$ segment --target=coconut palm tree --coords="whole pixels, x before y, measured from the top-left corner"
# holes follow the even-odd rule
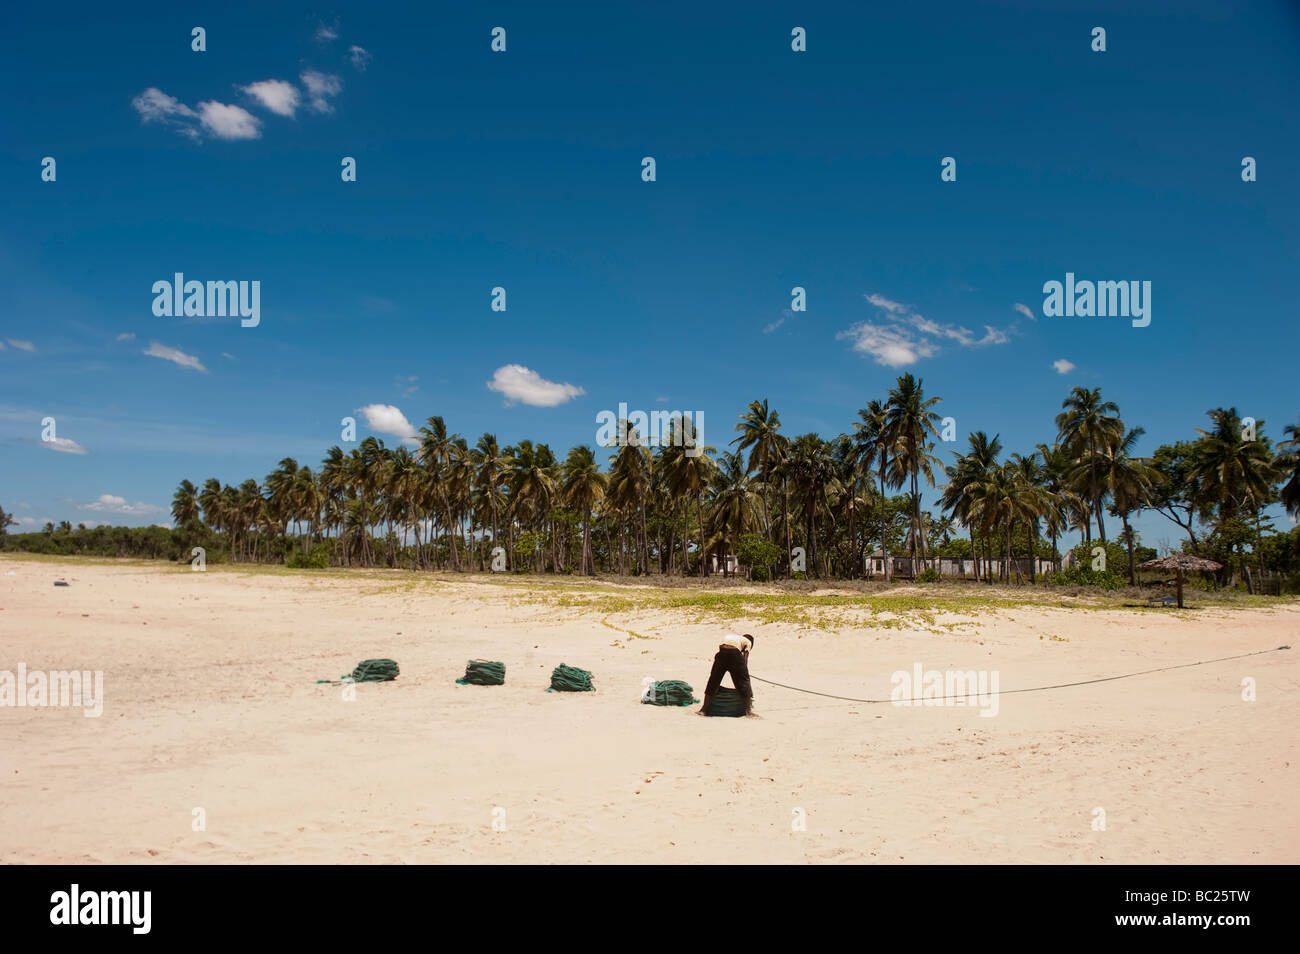
[[[1281,452],[1276,460],[1282,480],[1286,481],[1281,490],[1281,501],[1286,510],[1294,516],[1300,517],[1300,425],[1290,424],[1283,428],[1283,433],[1288,435],[1288,440],[1279,443],[1278,448]]]
[[[501,449],[494,434],[484,433],[479,439],[470,455],[475,474],[475,480],[482,495],[487,501],[490,515],[493,547],[499,545],[499,530],[498,521],[500,504],[505,500],[499,491],[503,481],[505,470],[509,463],[509,455]]]
[[[1100,466],[1107,448],[1123,437],[1125,427],[1119,416],[1119,406],[1112,401],[1102,401],[1100,389],[1087,389],[1076,386],[1062,403],[1063,411],[1055,417],[1059,441],[1078,464],[1077,478],[1090,505],[1090,515],[1095,516],[1101,541],[1105,544],[1106,538],[1102,509],[1105,487],[1101,477]],[[1084,525],[1086,542],[1091,540],[1091,518]]]
[[[1128,555],[1128,573],[1130,585],[1136,585],[1133,549],[1136,538],[1128,523],[1129,514],[1147,507],[1152,486],[1160,477],[1147,460],[1134,456],[1133,451],[1145,429],[1138,427],[1130,430],[1118,441],[1108,448],[1102,467],[1102,479],[1112,501],[1112,511],[1120,516]]]
[[[934,485],[934,467],[943,465],[930,453],[934,445],[927,440],[929,436],[940,437],[937,425],[941,417],[930,408],[941,402],[940,398],[924,398],[922,381],[907,373],[897,379],[896,386],[890,390],[886,404],[886,426],[897,449],[893,464],[893,485],[900,488],[905,481],[909,483],[909,497],[911,509],[910,553],[914,575],[918,554],[922,561],[926,558],[925,543],[921,525],[919,478],[924,477],[930,485]]]
[[[612,506],[623,512],[635,515],[638,530],[637,563],[641,574],[648,574],[649,556],[647,525],[647,512],[651,490],[651,469],[655,458],[649,448],[642,446],[641,437],[636,428],[627,429],[625,423],[620,420],[620,433],[626,432],[630,437],[610,459],[610,482],[607,494]]]
[[[734,429],[741,434],[731,442],[741,454],[749,450],[749,461],[745,473],[752,474],[757,472],[761,481],[765,532],[771,540],[771,525],[768,492],[772,470],[780,456],[781,444],[779,430],[781,425],[778,412],[770,409],[767,399],[752,401]]]
[[[886,476],[891,468],[898,446],[889,427],[888,411],[885,405],[877,400],[871,400],[866,407],[858,411],[859,421],[854,422],[854,439],[859,444],[861,465],[864,471],[869,473],[874,463],[877,470],[880,512],[879,531],[885,581],[890,579],[891,571],[886,530]]]
[[[178,527],[183,527],[199,519],[198,491],[192,482],[187,479],[180,482],[174,495],[171,507],[171,513],[174,523]],[[4,529],[0,527],[0,533]]]
[[[460,529],[453,530],[453,524],[457,523],[454,517],[448,491],[448,482],[451,476],[452,466],[459,461],[463,452],[459,443],[460,434],[449,434],[443,418],[435,415],[430,417],[420,431],[420,443],[419,458],[429,469],[435,491],[441,506],[442,519],[450,540],[450,549],[453,568],[457,571],[461,569],[457,539]]]
[[[1211,430],[1196,429],[1201,436],[1195,444],[1192,472],[1199,484],[1204,512],[1216,514],[1216,527],[1220,528],[1229,520],[1253,516],[1256,529],[1255,551],[1262,569],[1262,552],[1259,514],[1262,507],[1268,503],[1280,474],[1268,441],[1263,436],[1263,420],[1255,421],[1253,436],[1248,432],[1235,408],[1214,408],[1206,412],[1213,423]],[[1241,554],[1241,543],[1236,543],[1234,548]]]
[[[755,492],[742,453],[723,452],[713,475],[710,490],[710,532],[719,543],[724,567],[724,576],[731,572],[725,556],[731,553],[744,535],[762,524],[759,515],[760,498]]]
[[[716,464],[711,455],[717,449],[711,446],[700,446],[694,424],[686,417],[672,417],[670,428],[670,442],[662,449],[661,458],[670,497],[686,504],[685,513],[688,523],[689,517],[689,503],[694,500],[699,528],[699,576],[707,575],[703,496],[711,481]],[[683,545],[683,571],[685,575],[687,566],[687,544],[684,534]]]
[[[571,448],[563,466],[563,480],[561,491],[565,500],[579,512],[582,522],[582,574],[594,577],[595,572],[591,549],[591,511],[603,499],[608,481],[607,475],[601,472],[591,449],[585,446]]]
[[[951,513],[968,530],[975,569],[975,577],[978,582],[980,563],[975,531],[979,515],[975,510],[979,499],[977,490],[987,478],[991,470],[999,466],[998,459],[1002,449],[998,434],[990,438],[985,431],[977,431],[968,435],[969,450],[964,454],[953,452],[954,464],[948,470],[949,481],[944,488],[939,502],[942,511]]]

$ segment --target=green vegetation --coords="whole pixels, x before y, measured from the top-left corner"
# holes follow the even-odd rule
[[[1300,533],[1278,533],[1264,514],[1271,504],[1300,515],[1300,425],[1286,426],[1287,439],[1274,449],[1261,422],[1241,418],[1234,408],[1208,410],[1210,425],[1196,436],[1136,457],[1142,428],[1129,427],[1098,389],[1073,388],[1054,421],[1055,441],[1003,458],[999,436],[976,430],[948,465],[937,456],[941,398],[925,396],[921,380],[905,373],[885,396],[860,410],[849,434],[785,436],[777,411],[757,399],[740,415],[728,450],[696,445],[692,421],[674,417],[667,445],[647,448],[627,421],[618,422],[623,441],[610,449],[606,470],[591,447],[574,447],[562,460],[547,445],[525,440],[504,448],[488,433],[471,446],[435,415],[419,430],[419,448],[390,447],[370,436],[349,452],[330,447],[317,471],[286,457],[262,482],[180,481],[171,504],[174,528],[71,527],[67,522],[34,533],[10,534],[13,518],[0,509],[0,549],[59,555],[95,555],[189,561],[194,547],[204,547],[208,563],[273,564],[292,568],[379,567],[417,571],[485,571],[495,562],[515,574],[678,578],[730,573],[729,553],[751,581],[860,580],[879,559],[886,582],[900,576],[934,584],[944,559],[961,561],[975,583],[1050,584],[1110,590],[1143,582],[1139,564],[1154,555],[1130,525],[1133,515],[1154,510],[1187,533],[1183,549],[1222,564],[1222,571],[1189,579],[1188,586],[1279,593],[1300,591]],[[936,515],[922,506],[922,489],[945,478]],[[1062,538],[1078,533],[1074,554],[1062,556]],[[1105,569],[1092,568],[1093,550],[1100,545],[1106,553]],[[1045,581],[1038,571],[1040,559],[1054,565]]]

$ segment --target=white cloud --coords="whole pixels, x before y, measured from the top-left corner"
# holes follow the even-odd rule
[[[120,341],[130,341],[135,340],[135,333],[126,332],[117,335],[115,340]]]
[[[219,354],[223,357],[229,360],[235,360],[234,356],[227,352],[224,351]]]
[[[894,314],[903,312],[907,310],[907,306],[901,303],[887,299],[874,292],[870,295],[865,296],[868,302],[877,307]]]
[[[310,101],[309,105],[312,110],[319,113],[328,113],[333,111],[333,106],[329,103],[328,98],[337,95],[341,90],[341,82],[337,76],[330,74],[325,74],[315,70],[305,70],[300,74],[300,78],[309,95]]]
[[[353,66],[359,71],[364,72],[372,58],[372,55],[362,47],[353,44],[349,49],[349,57]]]
[[[151,341],[149,348],[143,351],[143,354],[171,361],[181,366],[191,368],[207,374],[207,369],[201,363],[197,357],[186,354],[177,349],[163,345],[155,341]]]
[[[932,339],[950,340],[965,348],[1004,344],[1011,340],[1008,332],[985,324],[983,336],[978,336],[968,328],[931,320],[913,311],[911,306],[872,293],[864,296],[871,305],[889,314],[883,323],[861,322],[836,336],[852,340],[854,350],[874,358],[878,363],[891,367],[902,367],[938,353],[938,343]]]
[[[260,138],[261,121],[241,107],[212,101],[199,102],[200,120],[204,128],[217,138],[227,140],[240,140]]]
[[[1015,310],[1030,320],[1036,320],[1036,317],[1032,310],[1025,304],[1017,302],[1013,306]]]
[[[292,117],[300,103],[300,93],[296,86],[284,80],[271,79],[252,83],[242,87],[242,91],[253,97],[265,108],[278,115]]]
[[[146,515],[167,512],[166,508],[148,504],[142,502],[130,503],[123,497],[107,494],[102,494],[94,501],[83,504],[78,504],[78,509],[126,515]]]
[[[583,388],[566,383],[562,384],[546,380],[536,372],[524,366],[513,364],[500,367],[494,372],[493,379],[487,383],[487,387],[504,395],[507,399],[507,404],[522,403],[533,406],[546,407],[556,406],[586,393]]]
[[[778,329],[785,322],[786,318],[784,316],[768,324],[764,327],[763,332],[765,334],[769,334]]]
[[[24,340],[20,340],[9,338],[6,340],[10,346],[28,352],[35,352],[36,348],[32,342]]]
[[[371,404],[358,409],[356,413],[362,414],[371,430],[401,438],[409,443],[419,442],[416,431],[397,406],[383,404]]]
[[[874,358],[878,364],[890,367],[904,367],[921,359],[930,357],[937,352],[937,347],[932,343],[913,334],[905,327],[896,325],[882,326],[867,322],[861,322],[838,334],[836,338],[850,338],[853,350]]]
[[[42,439],[41,445],[50,450],[63,453],[69,453],[77,455],[88,455],[89,451],[74,441],[66,438],[55,437],[49,440]]]
[[[321,23],[313,38],[319,42],[329,42],[338,38],[338,25],[337,20],[332,27]]]
[[[1067,359],[1062,358],[1054,361],[1052,365],[1059,375],[1067,375],[1077,367]]]
[[[186,119],[196,119],[197,115],[194,110],[155,87],[149,87],[132,100],[132,105],[141,116],[143,122],[156,122],[171,123]]]

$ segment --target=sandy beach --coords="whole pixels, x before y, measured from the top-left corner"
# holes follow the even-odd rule
[[[882,612],[868,601],[807,609],[824,627],[797,619],[722,620],[699,608],[677,607],[655,586],[384,572],[300,572],[0,558],[0,670],[103,670],[103,714],[94,719],[75,707],[0,707],[0,861],[7,863],[761,863],[1300,863],[1300,829],[1292,805],[1300,780],[1300,652],[1289,651],[1050,691],[1010,692],[1272,649],[1300,634],[1300,603],[1267,608],[1103,609],[1037,605],[982,607],[971,613]],[[996,671],[1002,692],[993,718],[973,706],[902,706],[846,702],[757,683],[755,719],[713,719],[639,703],[643,678],[687,680],[700,696],[719,637],[728,630],[755,634],[754,675],[831,695],[888,699],[892,673],[914,669]],[[396,659],[402,670],[396,682],[355,686],[355,702],[333,680],[371,656]],[[491,688],[455,684],[471,656],[505,661],[507,684]],[[593,671],[596,693],[543,692],[560,662]],[[1255,682],[1256,701],[1241,698],[1247,678]]]

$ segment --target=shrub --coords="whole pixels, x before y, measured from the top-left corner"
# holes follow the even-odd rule
[[[940,581],[940,574],[932,567],[926,567],[917,578],[917,582],[924,583],[934,583]]]
[[[294,553],[287,563],[290,568],[313,569],[320,569],[327,568],[330,564],[332,545],[328,543],[319,542],[312,545],[310,551],[305,553],[301,551]]]
[[[1089,586],[1111,591],[1117,590],[1127,585],[1126,580],[1109,570],[1097,571],[1088,566],[1075,564],[1068,569],[1050,574],[1047,581],[1050,585],[1063,586]]]

